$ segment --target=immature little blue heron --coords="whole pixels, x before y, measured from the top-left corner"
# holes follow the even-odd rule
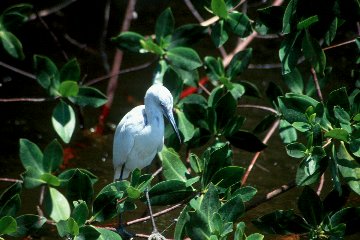
[[[169,120],[180,141],[181,141],[180,135],[173,115],[173,97],[167,88],[159,84],[153,84],[146,92],[144,99],[144,105],[137,106],[125,115],[117,126],[114,138],[113,151],[114,181],[125,179],[129,176],[130,172],[137,168],[141,169],[149,165],[152,161],[157,153],[162,150],[164,142],[164,122],[163,115]],[[152,216],[148,193],[147,189],[145,192],[149,206],[150,214]],[[154,231],[157,231],[152,217]]]

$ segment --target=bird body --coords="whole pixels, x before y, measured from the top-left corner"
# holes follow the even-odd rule
[[[164,115],[168,118],[180,140],[180,136],[176,126],[172,111],[173,107],[173,99],[171,93],[163,86],[159,84],[155,84],[150,87],[145,94],[144,105],[137,106],[125,115],[117,126],[114,138],[113,151],[114,180],[127,178],[131,172],[136,168],[142,169],[150,164],[157,153],[162,150],[164,142]]]

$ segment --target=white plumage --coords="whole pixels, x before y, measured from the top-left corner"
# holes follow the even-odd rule
[[[114,180],[120,179],[126,179],[132,171],[136,168],[142,169],[150,164],[154,158],[157,152],[161,151],[164,143],[164,122],[163,115],[167,117],[180,140],[179,132],[176,125],[173,114],[173,99],[171,94],[167,88],[159,84],[153,84],[147,91],[144,98],[144,105],[141,105],[134,108],[123,117],[116,129],[113,146],[113,152]]]

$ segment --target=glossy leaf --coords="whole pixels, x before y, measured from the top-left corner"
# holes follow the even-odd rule
[[[39,148],[36,144],[26,139],[20,139],[20,159],[24,168],[27,169],[31,167],[37,169],[37,171],[42,172],[43,172],[43,154]]]
[[[187,46],[191,45],[195,43],[204,37],[207,33],[207,28],[202,26],[198,24],[185,24],[175,29],[171,37],[171,42],[169,48],[175,47],[178,46]]]
[[[0,219],[0,235],[6,234],[10,234],[16,231],[17,227],[17,225],[16,221],[13,217],[9,216],[5,216]]]
[[[186,205],[181,211],[177,220],[174,232],[174,239],[177,240],[181,240],[184,238],[185,232],[185,227],[190,218],[190,217],[188,214],[188,213],[191,209],[192,208],[188,205]]]
[[[55,171],[59,168],[63,161],[63,149],[60,143],[55,139],[49,145],[48,144],[44,150],[43,157],[43,170],[48,173],[54,172]]]
[[[173,97],[173,102],[176,103],[178,102],[183,88],[183,82],[181,78],[177,72],[171,67],[167,67],[167,68],[164,74],[162,83],[171,93]]]
[[[282,32],[283,34],[287,34],[294,30],[293,27],[293,22],[296,15],[295,14],[298,0],[291,0],[288,4],[285,10],[283,17],[283,25]]]
[[[70,99],[71,101],[76,104],[82,107],[88,106],[96,108],[101,106],[105,104],[107,101],[107,97],[101,92],[95,88],[89,87],[79,87],[79,91],[77,95],[78,96],[72,97]]]
[[[217,48],[221,47],[228,39],[229,38],[228,34],[224,28],[224,20],[218,20],[212,28],[211,34],[211,38],[213,42]]]
[[[0,196],[0,205],[1,207],[6,205],[8,201],[12,199],[15,195],[19,194],[20,196],[22,188],[22,184],[20,182],[16,182],[9,187],[4,190]]]
[[[69,181],[67,187],[67,197],[70,202],[79,200],[83,200],[88,203],[91,203],[94,192],[91,180],[90,178],[87,174],[82,172],[81,170],[77,169],[72,176]]]
[[[40,176],[39,180],[41,180],[45,183],[51,186],[54,186],[55,187],[60,185],[60,180],[55,176],[49,173],[45,173]]]
[[[358,162],[349,154],[343,142],[341,142],[336,155],[338,165],[340,172],[344,179],[353,191],[360,195],[360,166]]]
[[[178,126],[179,131],[182,133],[184,139],[183,140],[184,142],[188,142],[193,137],[194,133],[194,126],[187,118],[183,112],[177,109],[175,109],[177,118]]]
[[[279,56],[282,66],[282,75],[287,74],[291,72],[297,64],[297,62],[301,54],[299,44],[300,44],[299,39],[300,35],[298,31],[297,33],[293,33],[287,37],[283,40],[280,46],[279,52]],[[289,7],[290,3],[288,6]]]
[[[8,215],[9,216],[15,216],[15,215],[19,210],[21,206],[21,202],[20,195],[18,194],[16,194],[10,198],[6,201],[5,201],[4,205],[0,206],[0,217]]]
[[[126,50],[138,53],[141,51],[142,47],[140,43],[141,40],[145,40],[145,38],[141,35],[137,33],[133,32],[123,32],[118,35],[118,36],[111,39],[116,45],[119,48],[123,50]]]
[[[240,149],[250,152],[258,152],[264,150],[267,146],[258,138],[253,134],[249,132],[241,130],[240,130],[231,136],[226,137],[229,142],[234,146]]]
[[[203,171],[204,165],[203,160],[193,153],[191,153],[189,157],[190,165],[192,169],[193,169],[195,173],[201,173]]]
[[[235,166],[228,166],[218,170],[211,179],[211,182],[215,185],[219,187],[226,188],[228,188],[236,184],[240,184],[243,175],[245,171],[245,169],[241,167]]]
[[[85,173],[91,180],[92,184],[94,184],[97,182],[98,178],[93,174],[89,171],[85,169],[76,168],[73,168],[66,170],[60,174],[59,174],[58,178],[60,179],[61,183],[61,187],[67,186],[67,185],[69,181],[75,173],[75,172],[79,170],[80,171],[83,173]]]
[[[226,222],[236,222],[238,218],[242,216],[245,212],[245,206],[242,199],[241,195],[236,195],[230,199],[220,207],[218,211],[221,216],[223,221]]]
[[[283,74],[285,84],[288,86],[291,91],[298,94],[302,94],[304,90],[304,85],[302,76],[297,67],[293,68],[291,72],[289,72],[284,75]]]
[[[172,33],[174,30],[175,21],[171,10],[172,9],[168,8],[161,13],[157,19],[155,27],[155,31],[156,39],[158,43],[161,43],[162,39],[163,39]]]
[[[60,101],[54,109],[52,115],[52,122],[53,126],[57,133],[65,143],[69,143],[75,129],[76,120],[75,115],[75,113],[72,107],[63,101]]]
[[[236,111],[236,106],[237,102],[236,101],[231,93],[232,92],[228,92],[223,96],[216,102],[215,109],[217,116],[217,128],[220,129],[224,128],[229,121],[234,115]]]
[[[230,12],[225,20],[226,23],[228,28],[236,35],[242,38],[244,38],[250,35],[252,32],[253,31],[251,26],[250,19],[243,13],[242,13],[235,11]]]
[[[79,227],[83,226],[86,222],[88,215],[89,215],[89,211],[85,201],[79,200],[81,201],[75,201],[74,204],[74,208],[71,214],[71,217],[75,220]]]
[[[302,46],[305,58],[309,61],[311,65],[319,76],[324,76],[324,72],[326,65],[326,58],[325,54],[316,40],[310,36],[310,35],[306,30],[306,33],[304,37],[302,42]]]
[[[245,202],[249,201],[256,195],[257,191],[257,189],[253,187],[249,186],[245,186],[236,190],[232,195],[232,196],[239,195],[241,196],[243,202]]]
[[[202,214],[204,214],[205,219],[211,220],[214,213],[218,212],[218,211],[221,206],[219,199],[219,196],[216,187],[211,183],[210,183],[206,193],[204,195],[200,205],[200,209],[199,209]]]
[[[101,233],[95,227],[90,225],[88,225],[81,227],[79,230],[79,235],[77,236],[75,236],[74,240],[97,240],[100,238],[101,240]]]
[[[6,28],[14,28],[18,27],[23,23],[27,21],[32,11],[33,7],[31,4],[23,3],[19,3],[21,4],[16,4],[9,7],[4,10],[2,14],[1,20],[1,25]]]
[[[37,187],[45,183],[47,183],[41,179],[43,172],[39,172],[39,171],[32,167],[28,167],[28,168],[22,175],[23,180],[24,178],[24,187],[29,189]]]
[[[254,234],[249,234],[251,235],[247,236],[245,240],[260,240],[264,239],[264,235],[263,235],[259,233],[252,233]]]
[[[16,219],[17,225],[17,229],[15,233],[9,234],[14,237],[24,237],[30,235],[34,233],[42,227],[45,223],[47,219],[45,217],[36,215],[29,214],[25,214],[25,215],[18,216]]]
[[[284,120],[280,120],[279,129],[280,138],[282,139],[283,143],[288,144],[293,142],[297,140],[297,135],[296,131],[292,126],[291,124]]]
[[[75,236],[79,234],[79,227],[75,220],[74,219],[70,217],[70,218],[66,220],[62,220],[56,223],[56,227],[60,237],[62,237]]]
[[[51,219],[52,219],[56,222],[58,222],[61,220],[65,220],[69,218],[70,216],[70,206],[65,196],[56,189],[51,187],[50,186],[45,196],[45,200],[44,204],[46,212],[47,212]]]
[[[252,132],[255,134],[259,134],[264,132],[270,128],[274,123],[277,119],[277,118],[278,117],[273,114],[269,114],[259,122],[253,130]]]
[[[187,178],[186,176],[188,173],[187,174],[187,169],[180,159],[179,155],[173,149],[167,148],[164,146],[162,150],[159,154],[159,158],[161,159],[163,168],[163,173],[166,179],[169,180],[177,180],[186,182]]]
[[[346,223],[346,235],[355,234],[353,233],[358,233],[359,230],[358,227],[360,223],[360,208],[358,207],[346,207],[348,208],[344,208],[332,215],[330,219],[330,224],[331,222],[332,226],[336,226],[342,223]]]
[[[114,217],[118,214],[117,211],[118,200],[122,198],[124,194],[124,192],[123,191],[119,191],[116,189],[111,189],[113,190],[102,191],[97,195],[93,203],[93,208],[92,210],[94,219],[99,222],[103,222]]]
[[[336,139],[341,141],[348,142],[349,138],[349,134],[346,130],[339,128],[335,128],[325,133],[324,136],[325,137]]]
[[[202,66],[202,63],[199,56],[198,55],[193,49],[185,47],[175,47],[173,48],[168,50],[167,53],[167,59],[169,60],[170,64],[176,67],[189,71],[194,70]]]
[[[225,76],[225,72],[224,67],[220,58],[217,58],[217,59],[211,56],[206,56],[204,60],[206,73],[209,78],[213,83],[214,85],[218,85],[220,83],[218,83],[221,77]]]
[[[2,45],[8,54],[17,59],[21,59],[20,60],[24,59],[25,56],[24,55],[22,45],[18,38],[12,33],[8,31],[4,30],[0,30],[0,40],[2,44]]]
[[[308,185],[312,184],[319,180],[321,175],[323,174],[327,167],[328,161],[329,160],[325,157],[326,155],[322,147],[315,147],[312,152],[311,155],[304,159],[302,161],[299,166],[297,170],[296,177],[296,183],[301,186]]]
[[[62,82],[67,81],[74,81],[76,82],[80,80],[80,67],[78,61],[74,58],[67,62],[60,70],[60,79]]]
[[[294,142],[287,145],[286,146],[286,150],[288,155],[295,158],[301,158],[305,157],[307,148],[302,144],[302,143]]]
[[[163,181],[156,184],[150,189],[149,194],[151,205],[165,205],[174,204],[178,203],[192,195],[194,193],[191,187],[187,187],[185,182],[177,180],[165,180],[167,181]]]
[[[67,80],[62,82],[61,83],[58,90],[60,95],[63,97],[70,97],[75,96],[77,95],[79,91],[79,87],[77,83],[78,82],[72,81]]]
[[[35,70],[36,78],[38,82],[44,89],[48,91],[49,94],[53,96],[57,95],[57,91],[59,87],[60,83],[60,74],[56,66],[52,60],[47,57],[43,56],[35,55],[34,58],[34,66]]]
[[[229,65],[226,70],[226,75],[231,78],[234,78],[245,71],[247,68],[249,64],[250,60],[252,56],[252,48],[247,48],[246,50],[240,51],[234,55],[229,64]]]
[[[302,30],[308,28],[313,24],[319,21],[319,19],[318,15],[315,15],[311,16],[301,21],[297,24],[297,28],[298,30]]]
[[[215,15],[221,18],[226,18],[228,14],[226,5],[224,0],[212,0],[211,3],[211,9]]]
[[[151,38],[147,38],[143,40],[140,40],[140,43],[144,53],[148,52],[161,56],[165,53],[164,49],[158,44],[154,42]]]
[[[309,224],[313,226],[314,227],[318,226],[322,221],[324,216],[323,215],[323,205],[320,198],[319,197],[314,190],[307,186],[305,186],[302,193],[299,198],[298,203],[298,207],[302,214]]]
[[[100,233],[100,235],[99,239],[102,240],[122,240],[121,236],[117,233],[116,232],[103,228],[99,227],[95,229]]]

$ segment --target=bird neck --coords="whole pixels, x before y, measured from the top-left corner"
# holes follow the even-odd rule
[[[159,127],[164,125],[164,122],[162,110],[157,107],[150,105],[150,108],[149,106],[145,106],[145,111],[147,120],[147,124],[159,126]]]

